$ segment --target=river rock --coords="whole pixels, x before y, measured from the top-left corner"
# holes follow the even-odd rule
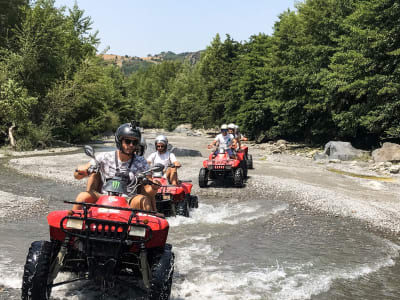
[[[349,142],[335,141],[330,141],[325,145],[324,152],[315,154],[314,157],[315,160],[322,159],[337,159],[345,161],[350,160],[361,157],[361,156],[365,155],[366,152],[355,148]]]
[[[175,128],[173,132],[178,133],[184,133],[191,132],[192,130],[192,125],[190,124],[181,124]]]
[[[400,161],[400,145],[398,144],[387,142],[383,144],[381,148],[374,150],[372,153],[373,160],[376,162],[395,162]]]
[[[400,165],[393,165],[389,168],[389,172],[393,174],[398,174],[400,171]]]

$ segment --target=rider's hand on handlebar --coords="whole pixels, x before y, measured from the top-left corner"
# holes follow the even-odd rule
[[[209,143],[207,146],[208,149],[211,149],[212,147],[211,143],[210,145]]]
[[[79,175],[88,176],[88,168],[87,170],[86,166],[79,166],[77,167],[79,168],[75,169],[75,172]]]
[[[152,189],[154,190],[158,190],[158,189],[161,185],[160,181],[156,179],[152,181],[152,182],[156,184],[151,184]]]

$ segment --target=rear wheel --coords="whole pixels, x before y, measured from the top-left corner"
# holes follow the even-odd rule
[[[249,169],[253,169],[253,160],[252,155],[248,154],[247,157],[247,168]]]
[[[234,172],[233,180],[236,187],[243,187],[243,172],[242,168],[238,167]]]
[[[189,217],[189,202],[187,197],[185,197],[183,201],[176,203],[176,214],[182,216]]]
[[[48,281],[54,246],[52,242],[44,241],[36,241],[31,244],[31,246],[29,250],[24,268],[22,287],[22,299],[50,299],[51,288],[47,285],[53,283]]]
[[[193,208],[198,208],[198,197],[196,196],[190,196],[191,200],[190,203],[190,207]]]
[[[172,282],[174,267],[174,255],[172,251],[172,245],[166,244],[162,253],[159,257],[157,257],[151,268],[151,276],[150,287],[148,291],[148,300],[167,300],[170,298]]]
[[[208,177],[208,170],[205,168],[201,168],[199,174],[199,184],[200,188],[202,188],[207,187]]]

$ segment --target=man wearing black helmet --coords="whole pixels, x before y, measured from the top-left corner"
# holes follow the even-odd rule
[[[106,180],[113,177],[118,172],[126,172],[133,176],[137,173],[147,171],[149,167],[145,159],[141,156],[135,155],[135,153],[138,149],[141,139],[141,134],[139,128],[129,123],[125,123],[118,128],[115,134],[115,140],[117,148],[116,152],[105,152],[97,155],[97,161],[99,162],[101,170]],[[155,185],[147,185],[138,190],[139,194],[134,197],[130,203],[131,208],[153,211],[156,211],[155,195],[158,187]],[[98,173],[93,173],[89,179],[89,183],[86,191],[79,194],[76,199],[76,202],[84,202],[95,203],[101,195],[98,191],[105,192],[101,190],[102,184],[101,179]],[[75,171],[73,176],[77,179],[81,179],[88,176],[88,169],[95,164],[94,159],[85,165],[79,166]],[[76,210],[81,209],[80,205],[74,205],[72,210]],[[135,192],[129,190],[127,192]]]

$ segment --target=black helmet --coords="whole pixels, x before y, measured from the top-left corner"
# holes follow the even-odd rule
[[[122,151],[122,139],[126,137],[127,138],[134,138],[138,140],[140,143],[141,139],[141,136],[140,129],[132,124],[133,123],[125,123],[120,126],[116,131],[115,136],[115,140],[117,148]]]

